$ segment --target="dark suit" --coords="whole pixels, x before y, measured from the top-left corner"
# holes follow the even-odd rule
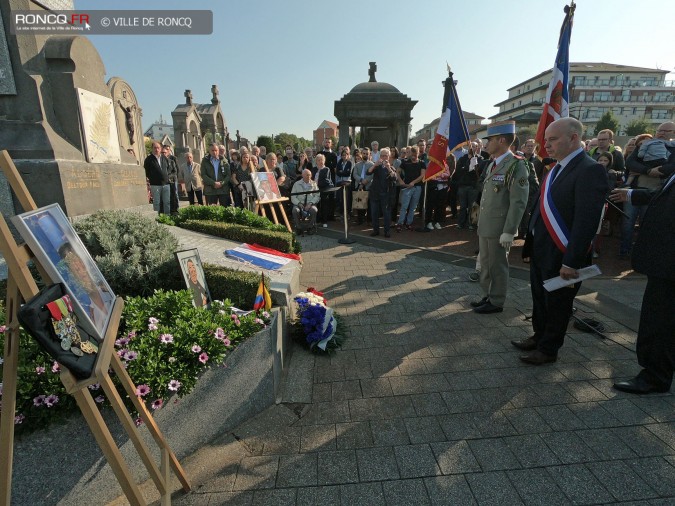
[[[153,198],[153,207],[155,211],[166,214],[170,214],[170,198],[169,175],[170,171],[169,160],[164,155],[160,155],[160,161],[154,154],[150,154],[144,161],[144,165],[145,173],[150,185]],[[160,202],[162,206],[160,209]]]
[[[643,298],[636,348],[638,362],[644,369],[639,374],[651,384],[660,387],[671,387],[675,362],[675,283],[675,264],[673,260],[675,252],[675,189],[672,183],[656,193],[645,190],[633,190],[631,197],[632,203],[638,205],[649,204],[644,214],[632,255],[632,265],[635,270],[647,275],[647,285]]]
[[[608,186],[605,169],[582,151],[569,161],[552,183],[551,192],[553,202],[568,230],[568,243],[565,253],[558,249],[547,229],[540,211],[541,192],[535,199],[528,229],[528,239],[532,244],[532,254],[530,276],[533,301],[533,319],[534,338],[537,343],[538,350],[548,355],[556,355],[563,343],[568,323],[572,313],[574,298],[582,283],[548,292],[543,287],[544,280],[558,276],[562,265],[576,269],[589,265],[591,261],[590,246],[598,228]],[[552,176],[552,170],[545,178]]]

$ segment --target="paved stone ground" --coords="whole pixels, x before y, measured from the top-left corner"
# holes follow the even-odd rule
[[[671,394],[636,397],[611,390],[613,379],[629,377],[638,371],[633,349],[641,288],[639,281],[623,285],[610,280],[598,282],[579,300],[577,313],[601,320],[607,326],[607,340],[571,328],[557,363],[537,368],[521,364],[508,340],[529,335],[530,294],[525,274],[514,272],[505,311],[496,315],[475,315],[467,304],[480,294],[478,285],[467,280],[471,262],[429,255],[415,248],[372,241],[342,246],[330,234],[302,238],[304,263],[300,284],[324,290],[331,303],[349,323],[349,337],[343,348],[330,357],[314,355],[296,345],[285,386],[284,400],[183,461],[195,485],[192,493],[175,495],[176,505],[325,505],[606,504],[675,504],[675,397]]]

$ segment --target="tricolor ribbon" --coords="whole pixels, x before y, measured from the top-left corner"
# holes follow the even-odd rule
[[[550,189],[553,182],[560,169],[560,165],[557,165],[547,176],[541,188],[540,203],[540,211],[545,225],[552,239],[556,246],[561,252],[565,253],[567,248],[568,242],[569,231],[554,203]]]
[[[65,316],[73,311],[72,306],[70,299],[68,295],[64,295],[63,297],[56,300],[47,304],[46,306],[50,312],[53,319],[59,321]]]

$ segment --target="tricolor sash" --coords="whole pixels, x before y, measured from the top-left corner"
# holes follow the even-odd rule
[[[568,228],[554,204],[550,188],[561,167],[558,163],[554,168],[547,176],[541,188],[540,203],[540,211],[545,225],[552,239],[556,246],[561,252],[565,253],[567,248],[568,242],[569,232]]]

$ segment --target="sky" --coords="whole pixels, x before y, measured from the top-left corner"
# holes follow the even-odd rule
[[[335,121],[333,105],[359,83],[368,81],[369,61],[377,62],[376,80],[389,83],[418,103],[412,110],[413,133],[440,115],[443,95],[442,81],[447,77],[446,62],[452,67],[462,110],[488,117],[499,111],[493,105],[507,98],[507,89],[553,66],[565,0],[484,0],[478,3],[441,0],[414,2],[407,0],[341,0],[337,2],[306,0],[75,0],[75,9],[204,9],[214,11],[214,27],[212,35],[192,36],[113,35],[89,37],[101,55],[108,77],[123,77],[134,90],[142,110],[144,131],[161,116],[171,124],[171,110],[185,101],[184,91],[191,88],[195,103],[208,103],[211,99],[210,85],[217,84],[227,128],[253,141],[260,135],[274,135],[284,132],[311,139],[313,130],[324,120]],[[578,0],[570,48],[570,60],[576,62],[603,62],[675,71],[672,24],[675,14],[675,2],[660,0]],[[675,80],[675,73],[665,78]]]

